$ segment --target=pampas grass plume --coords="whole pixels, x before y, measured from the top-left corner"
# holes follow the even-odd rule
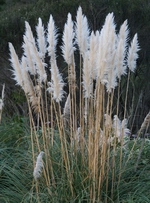
[[[52,16],[51,14],[49,19],[48,26],[48,32],[47,36],[48,48],[47,48],[49,56],[50,56],[53,61],[56,57],[55,52],[56,52],[57,38],[57,29],[56,29],[54,21]]]
[[[28,22],[25,22],[26,28],[26,32],[24,38],[25,44],[23,44],[24,51],[25,51],[24,55],[28,57],[27,60],[29,57],[28,68],[31,73],[31,74],[35,75],[35,73],[38,73],[38,79],[40,83],[45,82],[47,78],[47,73],[46,75],[45,68],[46,64],[43,63],[41,59],[41,53],[42,52],[38,52],[35,42],[35,39],[34,39],[32,31]],[[42,37],[43,34],[44,36],[44,29],[41,24],[42,24],[42,21],[39,20],[39,25],[37,29],[36,27],[38,34],[37,32],[38,36],[39,37]],[[39,51],[41,51],[41,50],[41,49],[45,49],[45,50],[42,50],[44,52],[47,52],[45,48],[41,47],[42,46],[46,47],[45,46],[43,40],[44,40],[43,38],[39,40],[40,39],[38,37],[38,44],[40,48]],[[29,56],[31,53],[32,57],[32,58]],[[31,67],[29,66],[30,64],[31,66]],[[36,67],[36,72],[35,70]],[[27,50],[27,54],[26,52]]]
[[[63,115],[67,120],[70,116],[70,104],[71,106],[70,101],[70,94],[68,94],[67,99],[65,103],[65,105],[63,111]]]
[[[27,36],[23,35],[25,36],[23,36],[24,42],[22,46],[24,51],[24,56],[26,56],[27,68],[27,70],[31,73],[29,74],[35,75],[36,73],[36,67],[34,62],[32,53],[31,48],[30,49],[31,44],[28,40]]]
[[[99,46],[97,54],[97,61],[96,65],[97,79],[99,79],[102,84],[107,84],[107,91],[109,91],[116,86],[116,70],[114,69],[115,65],[115,58],[116,46],[116,42],[117,36],[115,30],[116,27],[114,21],[114,17],[113,13],[109,13],[106,17],[104,25],[100,33],[99,42]]]
[[[63,80],[62,75],[60,74],[55,60],[53,61],[52,59],[51,64],[51,82],[48,82],[49,88],[48,86],[47,91],[50,93],[52,93],[53,97],[54,100],[56,100],[56,102],[60,102],[62,100],[64,92],[63,88],[65,84]]]
[[[20,85],[22,88],[23,84],[23,80],[21,71],[20,67],[20,63],[18,57],[12,44],[13,43],[9,43],[10,57],[11,57],[10,59],[13,70],[12,73],[13,71],[14,78],[18,85]]]
[[[83,83],[82,81],[83,87],[84,97],[86,98],[90,98],[92,94],[92,74],[89,64],[89,52],[86,52],[83,59]]]
[[[128,29],[127,20],[125,21],[124,22],[120,28],[120,29],[118,37],[117,47],[116,54],[116,66],[118,71],[117,72],[118,77],[120,80],[121,76],[121,75],[125,75],[127,71],[125,62],[125,58],[127,51],[127,44],[129,31]]]
[[[136,67],[136,61],[138,57],[137,51],[138,53],[139,49],[140,51],[138,41],[137,34],[135,34],[133,39],[131,43],[131,45],[128,52],[128,60],[127,58],[128,62],[128,66],[131,71],[134,72]]]
[[[113,126],[115,137],[119,138],[118,139],[118,142],[120,142],[124,136],[128,136],[126,135],[130,134],[130,131],[127,127],[127,119],[125,119],[121,121],[118,117],[119,116],[115,115],[113,121]]]
[[[109,33],[109,37],[107,45],[107,50],[105,50],[104,60],[106,60],[105,63],[106,67],[105,68],[104,83],[106,82],[107,91],[110,92],[117,86],[117,75],[116,62],[115,58],[116,52],[116,45],[117,37],[115,28],[116,28],[114,21],[114,16],[112,15],[111,17],[109,26],[111,27],[107,28]],[[103,78],[102,81],[103,83]],[[104,47],[104,44],[103,45]]]
[[[31,44],[33,44],[33,46],[36,46],[35,43],[36,45],[35,40],[36,39],[34,39],[32,31],[30,26],[28,22],[26,20],[25,23],[25,29],[26,27],[25,35]]]
[[[89,44],[89,31],[87,19],[82,13],[82,9],[83,8],[79,7],[77,12],[76,21],[76,41],[77,43],[81,54],[84,55],[87,50],[88,50]]]
[[[68,17],[67,22],[65,25],[63,35],[63,43],[62,50],[63,56],[67,64],[69,65],[73,63],[73,56],[75,48],[73,42],[74,36],[75,34],[73,29],[73,25],[72,18],[70,13],[68,13]]]
[[[70,118],[71,104],[70,99],[70,95],[69,93],[65,103],[63,111],[63,116],[64,124],[66,127],[68,123],[69,125]]]
[[[44,166],[43,163],[42,156],[43,158],[44,153],[45,152],[41,151],[38,156],[37,159],[33,174],[35,180],[37,181],[37,180],[41,175],[42,170]]]
[[[39,52],[41,59],[44,59],[46,51],[46,43],[45,34],[44,27],[43,27],[41,18],[39,18],[38,22],[39,20],[37,27],[36,25],[37,39]]]
[[[97,54],[96,54],[98,49],[99,33],[99,31],[96,31],[95,35],[93,31],[92,32],[90,36],[90,42],[89,57],[89,67],[92,73],[92,78],[95,79],[96,77],[96,68]]]
[[[34,89],[33,83],[30,77],[26,67],[27,67],[26,59],[23,55],[21,62],[21,65],[20,63],[21,67],[22,77],[24,78],[23,87],[22,87],[26,95],[26,97],[27,95],[31,104],[31,106],[34,110],[34,112],[38,112],[38,101],[35,91],[35,87]]]

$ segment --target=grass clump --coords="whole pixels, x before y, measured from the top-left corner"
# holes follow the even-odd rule
[[[12,64],[14,78],[19,86],[24,90],[28,105],[30,129],[30,143],[26,151],[27,155],[18,159],[25,160],[28,162],[25,166],[29,174],[26,180],[30,179],[27,186],[25,183],[22,187],[25,187],[24,196],[20,196],[21,201],[26,202],[116,202],[123,202],[125,190],[129,190],[128,182],[135,184],[135,174],[128,180],[128,174],[136,168],[131,162],[136,144],[135,142],[129,150],[129,139],[128,135],[130,131],[127,126],[126,109],[130,76],[136,67],[137,53],[139,49],[137,35],[135,35],[129,46],[128,39],[128,25],[126,20],[121,26],[119,33],[116,33],[116,27],[113,13],[109,13],[101,30],[95,32],[89,30],[87,18],[82,12],[81,6],[78,9],[75,24],[72,20],[71,14],[69,12],[62,38],[62,54],[68,69],[68,77],[64,79],[57,65],[56,54],[56,50],[58,35],[52,15],[50,15],[49,21],[46,30],[44,27],[40,18],[36,27],[36,38],[34,37],[29,23],[25,22],[26,31],[23,37],[23,54],[21,59],[18,57],[12,44],[9,43],[11,66]],[[127,84],[124,111],[121,118],[119,108],[120,85],[122,75],[127,75]],[[78,67],[80,71],[80,76],[79,81],[76,77],[76,68]],[[79,63],[76,64],[75,53],[79,55]],[[114,100],[114,95],[117,95],[118,101]],[[132,191],[128,198],[132,200]],[[19,173],[14,178],[20,179]],[[64,87],[67,87],[68,91],[64,91]],[[121,188],[124,183],[127,187]]]

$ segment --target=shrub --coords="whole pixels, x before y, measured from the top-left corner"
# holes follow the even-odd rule
[[[40,17],[36,29],[36,40],[34,37],[29,23],[25,21],[25,33],[23,37],[23,56],[19,59],[11,42],[9,44],[11,66],[12,64],[14,78],[18,85],[22,87],[27,99],[29,111],[31,135],[31,140],[33,163],[36,167],[34,171],[35,178],[32,185],[36,192],[36,199],[40,202],[43,198],[46,190],[47,197],[45,201],[54,202],[78,202],[79,200],[85,202],[99,202],[104,200],[114,199],[115,194],[120,184],[121,177],[127,163],[130,158],[131,154],[129,153],[124,157],[125,138],[130,132],[127,126],[126,111],[126,107],[128,96],[128,88],[130,75],[135,71],[139,47],[136,33],[130,45],[127,38],[129,33],[127,21],[122,24],[118,33],[116,33],[116,27],[113,13],[109,13],[106,18],[104,25],[100,31],[90,32],[86,16],[82,12],[81,6],[78,9],[75,24],[72,20],[71,14],[69,12],[62,37],[62,54],[68,68],[68,76],[65,83],[62,75],[59,71],[56,58],[56,48],[58,40],[58,33],[52,15],[50,15],[49,22],[45,30]],[[119,119],[119,111],[120,83],[122,75],[127,75],[124,113],[121,119]],[[77,84],[76,71],[76,62],[75,53],[79,55],[79,67],[80,72],[79,85]],[[117,94],[117,102],[114,102],[114,94]],[[65,86],[68,86],[68,92],[63,91]],[[62,109],[64,98],[66,98],[65,106]],[[116,159],[116,153],[120,155]],[[78,93],[79,99],[76,98]]]

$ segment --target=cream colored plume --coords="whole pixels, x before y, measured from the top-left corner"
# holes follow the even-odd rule
[[[111,91],[112,88],[115,88],[116,84],[116,80],[117,72],[115,68],[115,61],[116,43],[117,37],[115,29],[116,29],[116,27],[114,21],[114,17],[113,13],[109,13],[106,17],[104,25],[100,33],[99,42],[99,46],[97,54],[97,58],[96,71],[97,79],[99,79],[102,84],[106,84],[107,86],[107,91]]]
[[[67,64],[70,65],[73,63],[73,57],[75,48],[74,46],[74,42],[73,42],[75,34],[74,32],[72,18],[70,13],[68,13],[68,17],[67,22],[65,25],[62,40],[63,38],[63,43],[62,50],[63,56]]]
[[[113,125],[114,135],[118,140],[118,142],[122,142],[121,141],[124,137],[125,136],[129,135],[130,133],[130,131],[127,127],[127,119],[125,119],[122,121],[119,119],[117,115],[115,115],[113,121]]]
[[[63,117],[65,126],[67,126],[68,123],[69,125],[70,117],[70,112],[71,106],[70,99],[70,95],[69,93],[66,101],[65,104],[63,111]]]
[[[63,80],[62,75],[60,74],[55,60],[51,60],[51,82],[48,82],[48,86],[49,86],[47,89],[48,92],[51,93],[52,93],[53,99],[57,101],[55,102],[60,102],[64,96],[64,92],[63,88],[65,84]]]
[[[88,50],[89,46],[89,31],[88,24],[86,16],[85,17],[82,13],[82,9],[83,8],[79,7],[77,12],[76,21],[76,41],[77,43],[81,54],[84,55],[87,50]]]
[[[40,17],[38,20],[38,25],[36,26],[37,38],[37,42],[39,54],[41,59],[44,60],[46,51],[47,51],[46,48],[46,41],[44,27],[42,24],[42,21]]]
[[[18,83],[16,84],[20,85],[22,88],[23,84],[23,79],[21,70],[20,65],[20,63],[18,57],[12,44],[10,43],[9,42],[10,57],[12,58],[10,58],[12,69],[13,67],[13,71],[12,71],[14,76],[14,80]]]
[[[90,98],[92,95],[92,81],[93,83],[92,76],[92,71],[89,65],[89,52],[87,52],[84,54],[83,61],[83,83],[82,81],[83,86],[84,98]]]
[[[46,63],[45,65],[41,59],[41,54],[42,53],[38,52],[35,42],[35,40],[32,33],[30,26],[28,22],[25,23],[26,27],[26,30],[25,35],[27,39],[28,43],[26,44],[29,46],[30,52],[32,55],[32,59],[36,69],[36,73],[38,74],[38,83],[42,84],[43,81],[45,83],[47,79],[47,75],[45,69]],[[39,42],[42,47],[41,43],[44,43],[42,39],[41,39],[40,43],[38,39],[38,44]],[[30,68],[29,66],[28,68]]]
[[[115,57],[116,53],[116,45],[117,39],[116,30],[116,26],[114,22],[114,17],[113,13],[111,13],[107,15],[105,22],[105,24],[102,30],[103,30],[101,34],[104,41],[102,41],[104,53],[102,54],[103,56],[102,60],[103,60],[104,70],[104,74],[102,77],[102,81],[101,79],[102,84],[106,84],[107,90],[109,92],[111,92],[117,85],[117,73]]]
[[[26,27],[25,35],[31,44],[35,47],[36,46],[35,39],[34,39],[32,31],[30,26],[28,22],[26,20],[25,23],[25,29]]]
[[[42,158],[43,158],[44,153],[45,152],[41,151],[38,156],[37,159],[33,174],[35,180],[37,181],[38,178],[40,178],[42,170],[44,167]]]
[[[117,47],[116,54],[116,62],[117,72],[117,76],[120,80],[121,76],[121,75],[125,75],[127,73],[126,58],[127,48],[128,48],[127,46],[129,30],[128,29],[127,20],[121,25],[118,37]]]
[[[30,102],[33,109],[37,112],[38,108],[38,102],[34,89],[33,84],[29,75],[27,71],[27,57],[23,56],[20,62],[12,44],[10,42],[9,45],[11,59],[10,59],[13,70],[14,79],[16,80],[17,84],[21,86],[21,87],[24,91],[26,95],[27,96],[28,96]]]
[[[62,76],[59,72],[56,61],[56,53],[57,37],[57,32],[52,15],[50,15],[50,17],[48,25],[48,34],[47,38],[48,44],[48,48],[47,48],[49,56],[52,58],[50,59],[51,65],[51,69],[50,67],[51,75],[51,82],[48,82],[48,86],[47,91],[52,94],[54,100],[56,100],[56,102],[60,102],[62,100],[64,91],[63,88],[65,84],[64,84]]]
[[[128,58],[127,60],[129,69],[133,72],[135,71],[136,65],[136,61],[138,57],[137,51],[138,52],[140,49],[139,48],[137,34],[135,34],[133,39],[131,43],[131,45],[128,52]]]
[[[98,45],[99,39],[99,33],[100,35],[99,31],[96,31],[95,35],[93,31],[92,32],[90,36],[90,40],[89,51],[89,68],[91,71],[92,75],[91,75],[93,79],[96,79],[96,68],[97,54],[96,54],[98,49],[99,43]]]
[[[35,112],[37,113],[39,111],[38,104],[40,98],[37,97],[40,95],[37,95],[35,89],[33,85],[33,83],[26,68],[27,67],[26,60],[26,59],[23,55],[21,62],[21,68],[22,76],[24,79],[23,83],[23,87],[22,87],[26,95],[26,97],[27,95],[31,104],[31,106],[34,111]]]
[[[36,69],[38,77],[38,83],[42,84],[43,81],[45,83],[47,79],[47,72],[46,74],[45,68],[46,64],[44,63],[43,63],[37,50],[36,47],[32,46],[31,47],[32,54],[34,58],[34,62],[36,66]]]
[[[22,46],[24,51],[24,56],[26,57],[27,69],[30,73],[32,75],[36,75],[36,65],[34,61],[33,54],[32,56],[32,51],[30,47],[30,43],[31,44],[28,40],[27,36],[23,35],[25,36],[23,36],[24,42]]]
[[[56,29],[54,21],[52,16],[51,14],[49,20],[48,25],[48,29],[47,27],[48,31],[47,38],[48,46],[47,51],[48,49],[48,53],[52,60],[54,60],[56,58],[56,54],[55,51],[56,53],[57,38],[57,29]]]

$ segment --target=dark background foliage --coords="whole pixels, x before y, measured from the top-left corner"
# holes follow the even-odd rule
[[[106,16],[109,12],[113,12],[115,17],[115,21],[117,25],[117,30],[127,18],[130,30],[130,38],[131,40],[135,33],[138,33],[138,36],[140,47],[139,57],[135,74],[131,75],[128,99],[128,108],[127,114],[130,124],[134,131],[137,131],[145,116],[150,111],[150,67],[150,34],[149,36],[150,28],[150,0],[81,0],[16,0],[0,0],[0,91],[4,82],[6,85],[6,95],[5,100],[7,108],[7,114],[11,114],[23,104],[23,106],[25,101],[21,90],[17,90],[11,75],[9,57],[8,42],[12,42],[18,55],[21,56],[21,49],[25,27],[25,21],[28,21],[34,33],[35,33],[35,26],[40,16],[46,28],[50,14],[52,14],[56,23],[56,25],[59,29],[60,37],[63,30],[63,28],[66,21],[68,12],[70,12],[75,20],[76,12],[79,5],[81,6],[85,15],[87,16],[90,28],[94,30],[100,30],[104,22]],[[124,110],[124,103],[126,84],[124,78],[121,85],[120,112]],[[58,61],[60,70],[64,70],[64,64]],[[13,108],[8,107],[13,104]],[[59,43],[61,46],[61,41]]]

